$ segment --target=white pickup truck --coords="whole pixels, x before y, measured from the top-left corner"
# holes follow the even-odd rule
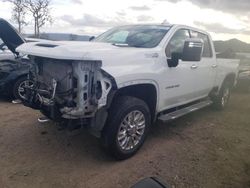
[[[117,159],[125,159],[135,154],[143,144],[151,126],[157,120],[165,122],[175,119],[181,116],[209,105],[213,104],[219,109],[223,109],[228,102],[231,88],[235,85],[238,72],[238,60],[217,60],[212,40],[208,33],[195,28],[179,25],[162,25],[134,25],[117,27],[108,31],[89,42],[49,42],[27,43],[16,48],[19,53],[29,55],[33,67],[29,78],[36,82],[32,87],[26,87],[26,99],[23,104],[39,110],[50,119],[61,122],[68,122],[69,127],[77,125],[86,125],[93,134],[101,138],[103,144]]]

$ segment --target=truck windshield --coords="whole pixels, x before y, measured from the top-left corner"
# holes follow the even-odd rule
[[[163,26],[141,25],[139,26],[124,26],[115,28],[108,31],[98,37],[93,41],[96,42],[100,42],[111,43],[117,46],[124,47],[129,47],[148,48],[152,48],[157,46],[161,41],[165,35],[166,35],[170,28],[169,26]]]

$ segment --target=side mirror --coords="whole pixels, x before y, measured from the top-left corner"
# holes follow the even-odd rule
[[[197,38],[198,39],[194,38],[190,39],[187,39],[184,44],[184,47],[182,55],[182,60],[185,61],[200,61],[202,56],[204,44],[202,40]]]
[[[95,36],[91,36],[89,39],[89,41],[91,41],[95,39]]]
[[[183,58],[181,58],[182,54],[180,53],[175,52],[171,54],[171,59],[169,59],[167,60],[169,68],[170,67],[177,67],[179,63],[179,60]]]

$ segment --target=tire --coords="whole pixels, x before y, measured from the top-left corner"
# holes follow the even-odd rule
[[[135,154],[139,150],[143,144],[148,133],[151,122],[151,116],[150,111],[146,103],[138,98],[127,96],[123,96],[116,99],[112,105],[110,109],[108,118],[104,129],[102,133],[101,141],[107,151],[118,160],[123,160],[129,158]],[[138,122],[136,123],[135,118]],[[120,138],[118,136],[120,133]],[[127,124],[130,123],[130,125]]]
[[[223,110],[227,107],[231,94],[231,87],[229,82],[224,82],[220,90],[219,95],[214,98],[214,107],[218,110]]]
[[[24,92],[25,91],[21,90],[23,86],[25,83],[30,85],[34,83],[26,78],[28,77],[23,76],[23,77],[18,78],[15,82],[12,90],[13,94],[13,97],[16,99],[20,99],[20,100],[24,99]]]

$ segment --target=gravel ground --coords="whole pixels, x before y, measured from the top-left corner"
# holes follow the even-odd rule
[[[250,187],[250,94],[234,93],[228,109],[222,112],[215,111],[210,107],[186,116],[167,124],[156,124],[143,147],[137,155],[128,160],[118,162],[104,153],[99,144],[98,140],[84,131],[76,135],[69,134],[64,131],[59,131],[53,123],[48,123],[40,126],[37,120],[39,113],[21,105],[15,105],[1,98],[0,106],[0,188],[54,187],[115,188],[128,188],[137,181],[145,177],[154,176],[158,177],[174,187],[208,187],[243,188]]]

